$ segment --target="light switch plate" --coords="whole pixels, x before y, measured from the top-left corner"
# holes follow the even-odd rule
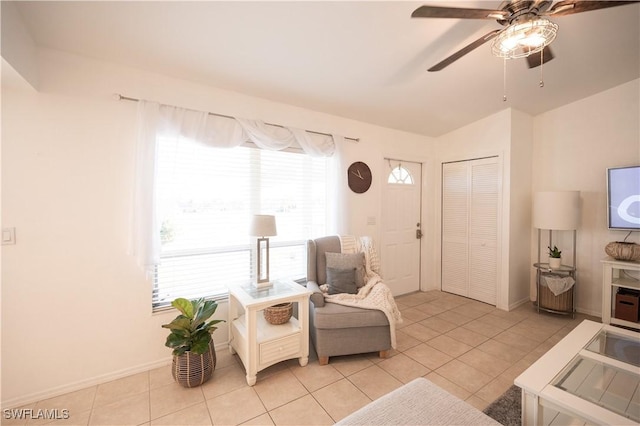
[[[10,227],[12,228],[2,228],[2,245],[12,245],[16,243],[15,234],[15,227]]]

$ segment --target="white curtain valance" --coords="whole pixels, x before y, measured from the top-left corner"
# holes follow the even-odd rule
[[[152,274],[160,256],[160,234],[155,212],[157,199],[155,180],[156,176],[157,142],[158,136],[175,139],[178,144],[183,138],[217,148],[236,148],[249,140],[262,149],[281,150],[298,145],[307,155],[331,157],[336,151],[336,144],[342,144],[344,139],[342,136],[311,133],[301,129],[276,126],[266,124],[262,121],[218,116],[204,112],[192,110],[140,100],[137,111],[138,128],[136,146],[135,175],[133,209],[131,221],[132,228],[130,246],[130,251],[138,263],[148,274]]]
[[[206,112],[192,110],[140,100],[138,106],[139,116],[146,124],[152,120],[156,129],[156,133],[168,137],[181,136],[216,148],[230,148],[239,146],[245,142],[250,141],[260,148],[271,150],[283,150],[298,145],[306,154],[314,156],[332,156],[335,151],[336,139],[344,139],[337,135],[326,135],[308,132],[305,130],[289,127],[269,125],[260,120],[255,120],[240,118],[231,119],[210,114]]]
[[[251,120],[240,118],[235,118],[235,121],[241,126],[245,133],[252,142],[260,148],[272,150],[282,150],[291,147],[295,140],[293,133],[289,130],[285,128],[274,127],[268,128],[266,124],[259,120]]]

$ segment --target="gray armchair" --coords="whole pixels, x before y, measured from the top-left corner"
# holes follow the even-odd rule
[[[339,236],[330,236],[307,241],[307,288],[312,291],[309,314],[310,322],[310,335],[321,365],[329,364],[329,357],[334,356],[373,352],[378,352],[381,358],[388,357],[391,347],[390,326],[386,316],[382,311],[352,307],[326,302],[319,286],[326,283],[326,263],[325,252],[341,253],[341,248]]]

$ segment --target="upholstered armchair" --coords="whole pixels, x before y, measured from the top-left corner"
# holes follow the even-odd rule
[[[329,364],[329,357],[362,353],[377,352],[382,359],[388,357],[391,347],[390,326],[386,315],[380,310],[352,307],[326,301],[324,296],[319,287],[327,282],[326,253],[341,253],[340,237],[336,236],[330,236],[307,241],[307,288],[312,291],[309,314],[310,320],[310,335],[321,365]]]

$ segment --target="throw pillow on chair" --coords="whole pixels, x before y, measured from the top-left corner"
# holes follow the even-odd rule
[[[343,293],[356,294],[358,290],[355,280],[356,268],[348,268],[344,269],[327,267],[327,283],[329,287],[328,294],[338,294]]]

